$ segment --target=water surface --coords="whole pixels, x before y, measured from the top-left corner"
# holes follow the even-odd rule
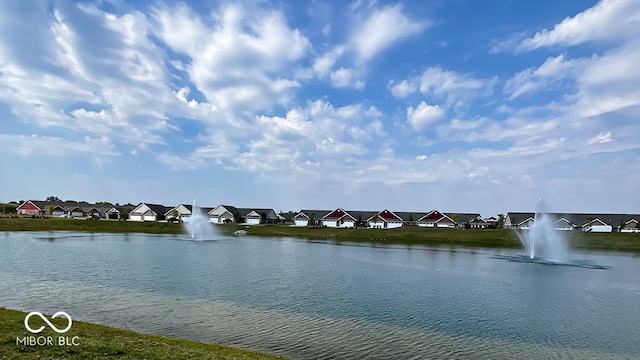
[[[67,312],[76,320],[83,320],[145,332],[225,344],[299,358],[351,359],[356,358],[538,358],[561,357],[588,358],[640,358],[640,258],[622,254],[582,253],[572,254],[579,262],[602,265],[603,269],[504,261],[521,253],[512,251],[445,248],[370,246],[316,242],[285,238],[219,237],[209,241],[192,241],[186,236],[130,234],[91,234],[72,232],[13,233],[0,233],[0,306],[26,311]]]

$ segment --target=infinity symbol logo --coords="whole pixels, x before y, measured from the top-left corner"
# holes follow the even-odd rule
[[[67,327],[61,330],[59,329],[46,318],[42,313],[38,312],[31,312],[26,315],[24,322],[25,326],[28,331],[32,333],[39,333],[44,330],[45,326],[41,326],[40,328],[33,330],[29,325],[29,318],[36,315],[42,319],[51,329],[60,334],[65,333],[71,328],[72,324],[72,320],[70,316],[65,312],[60,311],[54,314],[51,318],[56,318],[61,316],[66,318],[68,321]]]

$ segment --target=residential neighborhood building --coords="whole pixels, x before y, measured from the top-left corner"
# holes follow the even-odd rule
[[[129,221],[161,221],[166,219],[165,215],[170,208],[163,205],[157,204],[140,203],[139,205],[132,210],[129,214]]]
[[[640,214],[615,214],[593,213],[548,213],[544,215],[553,220],[554,229],[565,231],[606,232],[618,231],[633,232],[634,227],[640,219]],[[525,230],[529,229],[535,221],[536,214],[533,212],[508,212],[505,217],[504,228]]]

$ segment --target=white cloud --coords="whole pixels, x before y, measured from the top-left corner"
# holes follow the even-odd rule
[[[422,131],[426,130],[429,126],[443,118],[445,114],[445,110],[437,105],[429,105],[423,101],[415,107],[409,106],[407,109],[407,120],[412,128],[417,131]]]
[[[605,132],[603,132],[593,137],[588,139],[586,143],[589,145],[607,143],[612,141],[612,133],[609,131]]]
[[[386,6],[379,8],[373,3],[366,7],[354,2],[351,7],[350,20],[351,31],[347,39],[343,42],[332,47],[315,58],[313,62],[313,69],[319,78],[324,78],[329,75],[330,84],[335,87],[353,87],[361,90],[365,84],[363,78],[368,71],[367,66],[370,61],[396,44],[410,37],[422,33],[431,23],[425,20],[421,21],[412,19],[405,14],[400,4]]]
[[[401,98],[405,98],[414,93],[415,93],[418,88],[417,81],[413,80],[406,80],[406,79],[396,83],[390,81],[388,86],[393,96]]]
[[[364,63],[368,61],[398,41],[420,33],[430,24],[426,22],[414,21],[404,14],[402,7],[399,3],[395,5],[388,5],[380,9],[376,9],[363,21],[355,26],[355,30],[351,38],[351,42],[357,51],[359,60]]]
[[[528,51],[549,46],[571,46],[590,41],[612,41],[616,42],[622,39],[632,39],[640,36],[640,3],[634,0],[602,0],[594,6],[572,17],[568,17],[558,24],[551,30],[546,29],[536,33],[533,37],[523,40],[516,50],[521,51]]]
[[[565,78],[577,76],[584,67],[586,61],[576,60],[567,60],[564,55],[558,55],[560,56],[547,58],[545,62],[537,68],[530,68],[522,71],[516,74],[510,79],[505,82],[504,88],[504,92],[510,94],[509,99],[512,100],[525,94],[541,90],[553,85],[556,82]]]
[[[228,112],[228,116],[249,115],[253,111],[269,110],[276,104],[286,104],[292,96],[292,90],[298,87],[299,83],[293,78],[295,72],[292,65],[306,56],[310,49],[309,40],[297,29],[289,28],[282,11],[246,8],[239,5],[225,4],[212,13],[211,17],[201,17],[187,6],[182,4],[171,7],[161,7],[154,10],[154,19],[157,24],[155,32],[172,50],[188,56],[190,62],[184,65],[189,75],[190,80],[209,102],[219,109]]]
[[[389,82],[388,88],[395,97],[404,98],[419,90],[421,94],[429,95],[441,100],[444,100],[447,106],[458,106],[466,105],[474,99],[480,96],[490,95],[497,80],[496,77],[489,79],[478,79],[473,77],[469,74],[460,74],[453,71],[443,69],[439,67],[427,67],[421,75],[402,80],[398,82],[394,81]]]
[[[22,156],[30,156],[34,155],[43,156],[55,156],[57,157],[70,156],[83,153],[88,153],[107,156],[115,156],[120,155],[115,149],[110,138],[106,137],[93,138],[88,136],[80,141],[72,141],[59,137],[43,136],[34,134],[30,136],[24,135],[14,135],[0,134],[0,143],[3,143],[2,151],[11,153]]]

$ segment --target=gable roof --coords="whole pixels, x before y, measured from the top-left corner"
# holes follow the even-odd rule
[[[389,209],[386,209],[374,214],[366,219],[368,220],[366,221],[370,221],[376,217],[376,216],[386,222],[391,221],[403,221],[403,219],[399,216],[393,212],[388,210]]]
[[[345,217],[349,217],[354,221],[356,221],[356,218],[348,212],[341,208],[339,208],[330,212],[321,218],[324,220],[337,220],[341,219]]]

